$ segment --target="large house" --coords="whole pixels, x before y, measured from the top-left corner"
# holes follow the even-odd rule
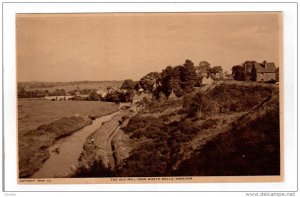
[[[272,62],[268,62],[264,61],[263,63],[256,63],[254,64],[256,71],[256,81],[259,82],[267,81],[276,80],[276,68],[274,63]]]

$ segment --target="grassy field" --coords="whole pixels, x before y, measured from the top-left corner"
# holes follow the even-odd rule
[[[66,117],[73,116],[76,114],[81,115],[79,116],[95,115],[98,117],[112,112],[117,110],[117,105],[108,102],[88,101],[51,101],[35,99],[18,99],[18,131],[20,136],[32,130],[35,130],[38,126],[50,123],[61,118]]]
[[[49,157],[48,147],[50,146],[59,138],[69,134],[91,123],[91,121],[88,117],[88,115],[94,115],[98,117],[112,113],[118,110],[118,106],[112,103],[95,101],[50,101],[34,99],[18,99],[18,134],[19,142],[18,140],[19,152],[19,177],[29,177],[42,166],[44,161]]]

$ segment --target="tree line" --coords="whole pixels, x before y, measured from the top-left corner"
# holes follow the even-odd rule
[[[233,79],[237,80],[238,81],[256,81],[257,79],[257,74],[255,64],[258,62],[251,60],[253,61],[246,61],[244,62],[240,65],[236,65],[232,67],[232,75]],[[276,68],[276,78],[279,79],[279,68]]]
[[[236,65],[232,67],[232,76],[235,80],[242,81],[256,81],[256,72],[255,63],[258,63],[255,61],[246,61],[240,65]]]
[[[195,66],[191,60],[187,59],[182,65],[172,66],[168,66],[160,72],[151,72],[142,77],[139,81],[134,81],[130,79],[124,80],[121,89],[125,89],[127,91],[131,91],[138,90],[141,88],[146,92],[151,93],[157,99],[168,98],[172,92],[178,97],[180,97],[195,90],[195,87],[199,87],[202,83],[202,79],[205,77],[210,77],[216,80],[224,78],[224,73],[228,78],[228,75],[225,71],[223,74],[223,68],[220,66],[216,66],[212,67],[207,61],[200,61],[199,66]]]

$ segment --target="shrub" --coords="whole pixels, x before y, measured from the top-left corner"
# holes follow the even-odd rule
[[[101,159],[97,159],[99,160],[95,160],[90,167],[91,168],[85,168],[87,167],[83,166],[77,169],[75,173],[71,176],[74,178],[86,177],[90,178],[95,177],[115,177],[115,173],[108,167],[106,167],[103,163]]]
[[[166,137],[164,121],[160,118],[148,117],[143,117],[135,116],[130,119],[128,124],[127,126],[123,128],[125,132],[125,133],[129,133],[131,138],[138,138],[138,139],[143,137],[152,139],[157,138],[162,138]]]
[[[235,125],[232,126],[230,131],[221,134],[209,141],[202,147],[193,152],[190,158],[182,162],[179,167],[174,173],[174,175],[181,176],[238,176],[261,175],[280,175],[280,147],[279,114],[279,98],[277,94],[276,98],[270,99],[260,107],[247,114],[241,119],[238,120]]]
[[[194,117],[200,113],[200,112],[204,115],[213,115],[219,113],[237,112],[246,111],[261,103],[265,99],[272,94],[273,89],[269,87],[265,87],[258,85],[248,85],[226,84],[221,84],[212,90],[207,93],[203,94],[199,92],[195,94],[192,98],[188,97],[184,97],[183,108],[184,108],[183,112],[187,113],[190,117]]]
[[[57,138],[67,135],[85,126],[86,122],[84,118],[82,117],[70,117],[66,118],[62,118],[51,123],[47,125],[42,125],[37,128],[37,132],[40,133],[40,132],[45,133],[55,133],[56,137]]]

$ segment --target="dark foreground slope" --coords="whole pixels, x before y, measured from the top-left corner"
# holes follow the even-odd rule
[[[182,162],[179,167],[174,173],[176,175],[210,176],[243,175],[280,175],[280,161],[279,108],[279,96],[278,92],[267,98],[264,102],[230,125],[230,131],[225,133],[220,134],[212,140],[207,142],[204,146],[195,150],[191,158]]]

